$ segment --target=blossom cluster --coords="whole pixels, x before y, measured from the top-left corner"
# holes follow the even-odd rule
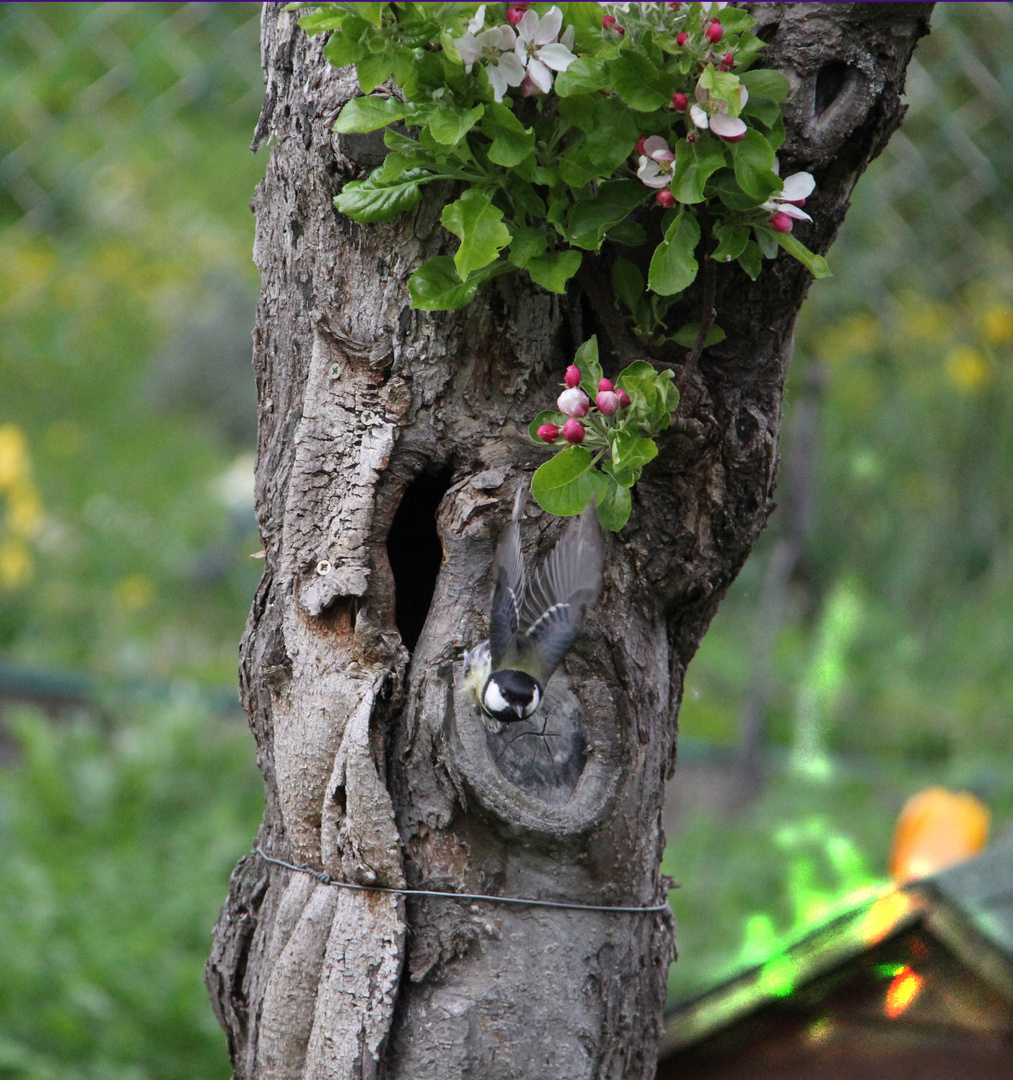
[[[623,388],[617,387],[607,378],[598,379],[597,390],[593,407],[588,394],[581,388],[582,372],[578,365],[569,365],[564,376],[564,389],[557,399],[557,409],[567,418],[561,428],[557,424],[547,423],[538,426],[536,435],[542,441],[553,445],[562,434],[564,440],[572,445],[578,445],[584,442],[587,433],[585,422],[594,424],[598,422],[596,417],[588,418],[594,408],[602,416],[608,418],[614,417],[620,409],[629,407],[631,400]]]

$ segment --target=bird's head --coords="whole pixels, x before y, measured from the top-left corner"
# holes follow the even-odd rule
[[[488,678],[482,693],[482,707],[488,715],[501,722],[509,723],[527,719],[535,712],[540,703],[542,695],[541,687],[533,677],[522,671],[510,669],[495,672]]]

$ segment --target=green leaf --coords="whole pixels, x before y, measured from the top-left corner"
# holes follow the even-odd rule
[[[781,108],[778,103],[767,99],[751,96],[742,110],[741,116],[753,118],[768,128],[774,127],[781,116]]]
[[[438,256],[424,262],[409,278],[408,285],[413,307],[420,310],[450,310],[467,306],[474,298],[480,286],[498,276],[511,270],[511,265],[505,261],[496,262],[471,275],[466,281],[462,282],[457,273],[454,261],[450,256]]]
[[[367,55],[367,47],[363,40],[371,34],[371,28],[365,20],[345,14],[341,21],[341,30],[333,33],[324,46],[324,56],[332,66],[343,67],[356,62]]]
[[[510,246],[509,258],[513,265],[523,269],[529,261],[544,254],[547,248],[548,238],[546,234],[539,229],[531,227],[524,227],[513,230]]]
[[[648,283],[652,291],[664,296],[673,295],[682,291],[694,281],[698,271],[698,263],[693,254],[700,239],[700,226],[692,212],[684,211],[679,214],[666,230],[664,239],[655,251],[649,268]]]
[[[746,88],[750,97],[754,96],[771,100],[779,103],[787,100],[791,88],[789,80],[782,72],[772,69],[756,69],[742,73],[740,77],[741,82]]]
[[[580,513],[594,497],[604,494],[607,481],[603,474],[592,466],[592,455],[581,446],[571,446],[562,450],[538,467],[532,477],[531,490],[536,502],[547,512],[560,516],[574,516]]]
[[[623,51],[610,67],[612,86],[621,99],[637,112],[651,112],[670,104],[671,98],[667,79],[642,52]]]
[[[459,199],[445,207],[441,216],[441,223],[462,241],[454,259],[461,282],[466,281],[472,273],[492,263],[501,251],[510,241],[510,233],[503,221],[503,212],[493,205],[490,195],[475,188],[469,188]]]
[[[360,223],[372,223],[390,220],[399,214],[415,206],[421,199],[420,185],[426,183],[432,178],[430,173],[422,169],[411,169],[404,172],[392,183],[385,183],[379,179],[383,167],[381,166],[364,181],[349,181],[334,200],[335,209]]]
[[[612,457],[610,470],[617,483],[628,488],[632,486],[640,476],[644,465],[655,458],[659,451],[654,441],[628,429],[618,430],[611,440]]]
[[[695,346],[701,327],[701,323],[691,323],[680,328],[672,337],[675,342],[689,349]],[[726,337],[725,332],[716,325],[712,325],[703,346],[708,347],[723,341]]]
[[[616,259],[612,271],[612,291],[631,313],[635,314],[640,299],[643,295],[645,287],[643,276],[639,268],[631,261],[621,257]]]
[[[758,277],[762,269],[762,254],[758,245],[754,240],[750,240],[738,258],[738,263],[749,277],[755,281]]]
[[[601,486],[596,507],[598,518],[603,530],[614,532],[619,532],[629,519],[631,511],[631,495],[629,489],[618,484],[613,477],[605,475],[606,483]]]
[[[596,334],[587,339],[576,351],[573,362],[581,371],[581,387],[593,401],[598,391],[598,384],[604,375],[599,360],[599,350]]]
[[[487,104],[480,128],[481,133],[493,141],[488,153],[489,160],[495,164],[508,168],[517,166],[533,152],[535,137],[533,130],[526,128],[510,109],[499,103]]]
[[[776,257],[778,253],[778,239],[779,235],[772,229],[764,225],[753,225],[753,233],[764,258],[768,259],[772,259]]]
[[[710,92],[711,97],[723,100],[727,107],[728,114],[732,116],[738,116],[741,109],[740,78],[732,73],[718,71],[713,64],[708,64],[705,68],[700,77],[699,85]]]
[[[684,140],[676,146],[676,165],[671,190],[678,203],[693,204],[703,201],[705,184],[711,175],[726,164],[725,150],[719,140],[707,138],[690,144]]]
[[[671,421],[671,413],[678,407],[679,395],[674,385],[674,373],[669,369],[658,371],[647,361],[635,361],[624,369],[615,382],[629,394],[631,402],[628,412],[632,427],[639,426],[642,434],[650,436],[668,427]]]
[[[594,199],[579,200],[574,206],[567,221],[567,232],[572,245],[589,250],[597,250],[609,229],[624,221],[628,215],[650,195],[650,191],[637,181],[629,179],[602,182]]]
[[[741,253],[749,239],[749,229],[745,226],[717,225],[713,231],[718,240],[718,245],[711,257],[720,262],[728,262],[737,258]]]
[[[562,429],[567,418],[564,414],[551,410],[546,410],[537,414],[528,426],[528,432],[531,438],[540,446],[544,447],[551,444],[546,443],[537,436],[537,432],[538,428],[545,424],[553,424]]]
[[[762,202],[781,189],[783,181],[773,172],[775,158],[774,151],[761,133],[754,129],[749,129],[740,141],[730,144],[734,161],[734,171],[736,180],[743,191],[749,196]]]
[[[817,280],[833,276],[828,264],[824,257],[812,252],[791,235],[778,233],[777,242],[784,250],[806,266]]]
[[[480,104],[464,112],[448,108],[436,108],[428,118],[427,127],[433,138],[442,145],[455,146],[481,118],[485,110],[484,106]]]
[[[639,247],[647,241],[647,233],[643,226],[636,222],[625,220],[608,230],[605,238],[610,241],[631,247]]]
[[[594,92],[608,85],[609,80],[602,62],[591,57],[580,57],[568,67],[566,71],[557,75],[553,87],[555,94],[562,98],[567,98],[577,94]]]
[[[551,292],[559,294],[565,292],[566,284],[579,270],[583,256],[581,252],[572,249],[531,258],[524,267],[532,279],[539,285]]]
[[[414,111],[412,106],[401,102],[394,98],[384,98],[372,96],[352,98],[341,111],[334,125],[334,131],[345,134],[370,132],[407,117]]]
[[[398,60],[398,53],[405,51],[393,41],[383,42],[380,51],[369,53],[356,61],[356,72],[360,89],[363,94],[367,95],[394,73]]]

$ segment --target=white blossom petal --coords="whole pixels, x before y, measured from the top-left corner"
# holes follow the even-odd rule
[[[524,13],[520,21],[515,27],[518,37],[518,46],[520,47],[522,43],[525,50],[528,42],[532,40],[534,35],[537,31],[539,20],[538,13],[531,9],[527,9]]]
[[[707,129],[710,123],[707,112],[699,105],[693,105],[690,109],[690,115],[693,122],[698,128]]]
[[[663,174],[658,163],[645,156],[641,156],[637,175],[644,185],[653,188],[662,188],[668,186],[670,179],[670,174]]]
[[[543,93],[547,93],[551,90],[553,78],[550,70],[540,60],[535,57],[530,57],[527,66],[527,74],[533,84]]]
[[[747,130],[747,126],[741,119],[733,117],[724,112],[716,112],[710,116],[710,128],[716,135],[727,138],[733,138],[743,135]]]
[[[815,187],[815,181],[811,174],[807,172],[794,173],[785,179],[780,199],[793,202],[805,199],[811,194]]]
[[[570,64],[577,59],[563,43],[551,43],[541,47],[537,52],[537,59],[547,66],[556,71],[566,71]]]
[[[776,212],[782,213],[793,219],[800,220],[812,221],[812,218],[802,210],[791,203],[786,202],[777,205]]]
[[[482,56],[482,50],[473,34],[469,33],[453,41],[461,59],[464,63],[466,72],[470,73],[474,64]]]
[[[645,155],[652,157],[657,151],[669,151],[669,146],[666,140],[663,136],[658,135],[647,138],[644,142],[643,147]]]
[[[485,16],[487,5],[483,3],[476,12],[473,18],[468,24],[467,29],[468,33],[474,35],[483,29]]]
[[[557,40],[562,26],[563,16],[561,10],[557,7],[553,6],[548,13],[539,20],[538,27],[533,38],[534,43],[538,45],[544,45]]]
[[[560,38],[560,42],[568,51],[572,51],[575,41],[575,26],[571,23],[564,31]]]

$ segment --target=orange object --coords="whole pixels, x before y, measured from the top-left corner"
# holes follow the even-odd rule
[[[931,787],[911,797],[904,806],[899,816],[891,854],[890,872],[895,881],[899,884],[934,873],[964,861],[980,852],[986,844],[989,828],[989,810],[978,798],[967,792],[956,793],[940,787]]]
[[[897,973],[887,989],[884,1006],[885,1015],[892,1019],[904,1012],[917,996],[925,980],[906,965]]]

